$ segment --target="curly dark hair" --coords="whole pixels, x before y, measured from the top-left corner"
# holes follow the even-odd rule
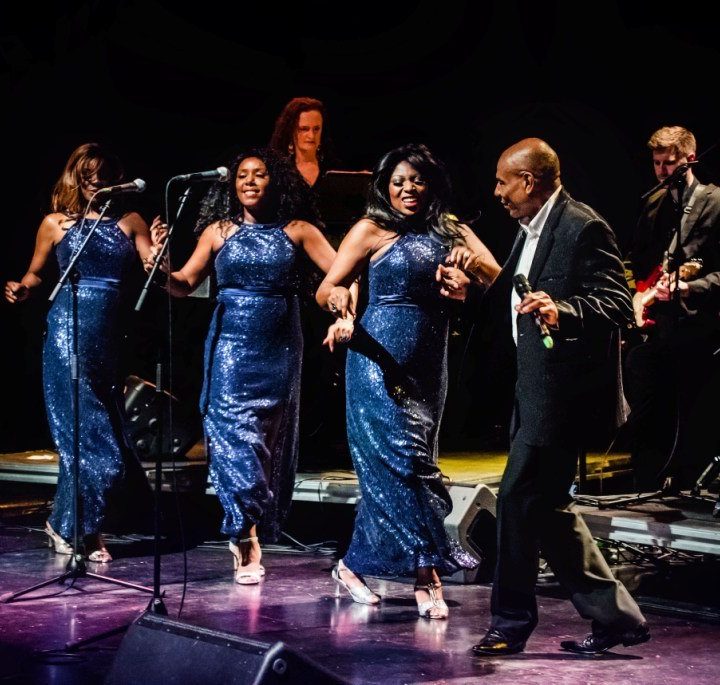
[[[235,188],[235,179],[240,165],[246,158],[259,158],[267,167],[270,180],[267,192],[267,199],[271,204],[271,212],[275,221],[305,220],[316,225],[320,224],[317,214],[311,189],[306,184],[293,164],[273,150],[265,147],[256,147],[245,150],[236,156],[229,166],[230,176],[228,182],[217,182],[212,185],[203,199],[194,232],[199,233],[212,223],[218,221],[234,221],[243,210]]]
[[[288,155],[290,146],[293,142],[300,115],[305,112],[314,111],[319,111],[322,116],[324,128],[326,123],[326,113],[324,105],[320,100],[308,97],[296,97],[289,101],[285,106],[278,117],[270,140],[269,147],[283,155]],[[319,150],[318,157],[323,154]]]
[[[421,144],[408,144],[389,151],[381,158],[373,172],[364,216],[383,228],[402,234],[408,232],[433,232],[445,242],[450,242],[462,236],[458,221],[450,212],[450,204],[452,191],[448,173],[440,160],[436,158],[426,146]],[[423,212],[407,217],[391,205],[388,189],[391,177],[395,168],[402,162],[407,162],[423,176],[427,183],[429,197]]]

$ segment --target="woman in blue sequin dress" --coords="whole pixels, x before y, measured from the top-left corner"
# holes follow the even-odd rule
[[[101,531],[108,493],[123,472],[124,460],[130,457],[122,430],[121,409],[121,388],[118,383],[119,323],[122,285],[134,260],[149,258],[152,249],[147,223],[136,213],[113,214],[112,209],[100,222],[76,265],[78,274],[77,321],[80,435],[79,536],[84,536],[85,551],[91,561],[108,562],[111,558],[102,540]],[[116,158],[94,143],[79,146],[71,155],[52,193],[52,212],[44,218],[38,230],[35,250],[28,271],[19,282],[7,282],[4,296],[11,303],[22,301],[42,282],[41,273],[54,251],[62,273],[99,213],[95,202],[83,221],[86,205],[98,189],[121,182],[122,168]],[[72,294],[70,284],[66,282],[49,309],[43,353],[43,378],[45,402],[51,434],[59,455],[59,474],[53,510],[45,529],[57,553],[72,554],[72,548],[68,541],[73,535],[73,406],[70,362],[73,340]]]
[[[360,323],[356,325],[347,359],[346,373],[348,442],[362,492],[350,548],[332,572],[337,584],[346,588],[357,603],[376,604],[380,598],[366,586],[361,575],[416,575],[415,595],[420,615],[427,618],[448,617],[438,575],[476,566],[477,562],[445,534],[444,519],[451,510],[451,502],[437,465],[438,431],[445,399],[447,380],[446,358],[449,318],[447,299],[465,277],[456,269],[440,267],[452,247],[462,243],[490,260],[490,271],[500,270],[485,247],[473,233],[448,213],[449,183],[444,170],[424,145],[409,145],[391,151],[382,158],[374,172],[365,217],[352,228],[338,249],[338,256],[318,292],[318,304],[342,315],[350,306],[346,288],[364,268],[368,269],[369,303]]]
[[[235,566],[235,582],[254,585],[264,575],[257,530],[264,541],[275,541],[291,501],[298,450],[298,417],[302,346],[296,283],[296,263],[301,250],[325,273],[334,259],[334,250],[315,226],[297,217],[310,190],[288,162],[270,150],[255,149],[238,156],[231,167],[231,183],[215,186],[198,225],[204,227],[193,255],[181,269],[170,274],[167,287],[174,296],[187,296],[214,268],[219,292],[205,347],[205,379],[201,401],[212,482],[225,513],[221,531],[229,535]]]

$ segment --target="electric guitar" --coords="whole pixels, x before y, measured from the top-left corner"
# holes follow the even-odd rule
[[[655,267],[646,279],[636,281],[636,292],[633,298],[633,307],[635,318],[635,322],[638,328],[648,328],[656,323],[649,315],[649,308],[655,303],[657,292],[656,286],[663,276],[668,275],[668,255],[666,251],[662,264]],[[703,266],[702,258],[692,258],[683,263],[679,269],[679,277],[681,281],[690,281],[697,277]]]

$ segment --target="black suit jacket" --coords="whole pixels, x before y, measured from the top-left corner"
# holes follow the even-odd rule
[[[632,305],[614,235],[607,223],[591,208],[573,199],[562,189],[545,223],[528,276],[532,289],[546,291],[556,303],[560,314],[558,328],[553,332],[554,348],[546,350],[531,315],[518,316],[517,367],[514,431],[521,431],[523,441],[534,445],[576,444],[586,436],[589,429],[601,422],[620,420],[618,410],[621,400],[619,342],[619,328],[629,325],[632,319]],[[521,229],[509,258],[500,274],[487,293],[485,302],[502,326],[499,335],[509,335],[512,280],[524,240],[524,233]]]
[[[696,199],[682,227],[680,242],[685,259],[698,258],[703,259],[703,267],[699,277],[689,283],[690,297],[681,300],[683,317],[713,328],[720,328],[718,313],[720,306],[720,189],[712,184],[708,184]],[[632,264],[636,279],[645,279],[653,267],[661,263],[663,252],[669,247],[670,241],[667,230],[674,220],[672,214],[672,202],[667,190],[663,189],[649,197],[641,212],[628,256]],[[665,305],[659,305],[661,314]]]

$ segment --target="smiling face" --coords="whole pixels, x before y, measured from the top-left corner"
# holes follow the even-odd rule
[[[267,190],[270,182],[270,178],[266,164],[260,158],[250,157],[242,160],[237,169],[235,184],[237,196],[245,211],[253,214],[261,208],[268,195]]]
[[[429,186],[423,175],[406,161],[402,161],[396,166],[391,175],[388,188],[390,203],[394,209],[407,216],[416,214],[425,208],[429,198]]]
[[[320,146],[323,126],[323,118],[321,112],[314,110],[304,112],[300,113],[293,137],[293,142],[296,152],[300,152],[306,154],[315,154]]]

